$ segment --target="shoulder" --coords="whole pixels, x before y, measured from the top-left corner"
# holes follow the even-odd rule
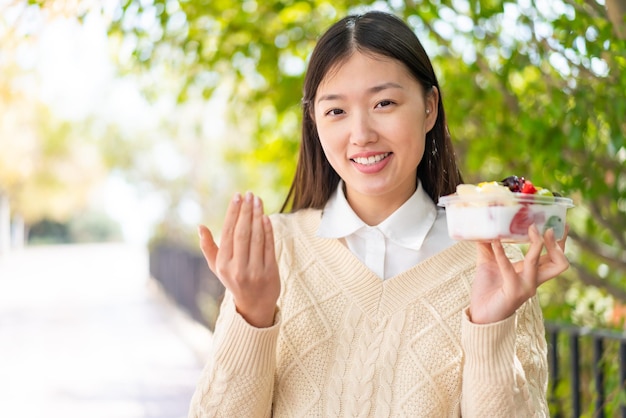
[[[282,267],[289,269],[301,259],[303,255],[308,253],[311,248],[319,246],[317,234],[317,231],[321,217],[321,210],[307,209],[303,209],[298,211],[290,213],[279,213],[270,215],[273,231],[276,256]]]
[[[474,242],[461,241],[449,248],[449,249],[442,252],[444,263],[450,263],[456,265],[459,269],[467,271],[470,270],[475,270],[476,264],[477,248]],[[514,263],[523,259],[524,255],[519,245],[515,244],[504,243],[503,246],[505,253],[510,260]]]
[[[438,253],[435,257],[440,265],[457,270],[466,270],[475,268],[476,256],[476,247],[473,242],[461,241]]]
[[[305,235],[315,235],[319,226],[322,211],[318,209],[304,209],[289,213],[277,213],[269,216],[271,221],[274,232],[275,240],[285,239],[296,235],[300,236]]]

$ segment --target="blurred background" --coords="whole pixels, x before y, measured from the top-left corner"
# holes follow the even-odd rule
[[[437,0],[433,1],[217,0],[0,0],[0,417],[183,417],[202,365],[223,290],[198,253],[196,225],[204,222],[218,234],[227,202],[235,191],[252,190],[264,198],[268,212],[279,211],[294,171],[300,131],[300,102],[304,69],[315,41],[327,26],[347,13],[376,9],[390,11],[406,19],[423,42],[439,76],[450,129],[466,182],[500,179],[515,174],[574,199],[576,207],[568,212],[570,235],[567,248],[571,269],[539,291],[549,336],[551,369],[550,397],[553,416],[626,416],[626,340],[623,333],[626,309],[626,0]]]

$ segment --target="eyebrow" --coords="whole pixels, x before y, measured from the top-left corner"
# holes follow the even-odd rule
[[[382,84],[372,87],[367,90],[370,93],[377,93],[389,89],[393,89],[395,88],[400,89],[404,89],[400,84],[393,82],[387,82]],[[318,97],[317,103],[324,101],[329,101],[336,100],[344,98],[344,96],[340,94],[328,94]]]

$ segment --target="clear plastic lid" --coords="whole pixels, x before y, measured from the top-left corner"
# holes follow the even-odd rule
[[[532,194],[518,193],[513,192],[509,194],[483,193],[470,194],[464,195],[452,194],[445,196],[439,197],[438,205],[445,207],[450,205],[466,203],[476,203],[484,205],[489,204],[502,204],[506,205],[517,204],[530,204],[553,205],[563,206],[567,208],[574,207],[572,198],[558,197]]]

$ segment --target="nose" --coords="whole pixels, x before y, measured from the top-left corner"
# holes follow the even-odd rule
[[[356,112],[352,114],[351,127],[351,144],[362,146],[377,140],[377,136],[371,116],[366,112]]]

